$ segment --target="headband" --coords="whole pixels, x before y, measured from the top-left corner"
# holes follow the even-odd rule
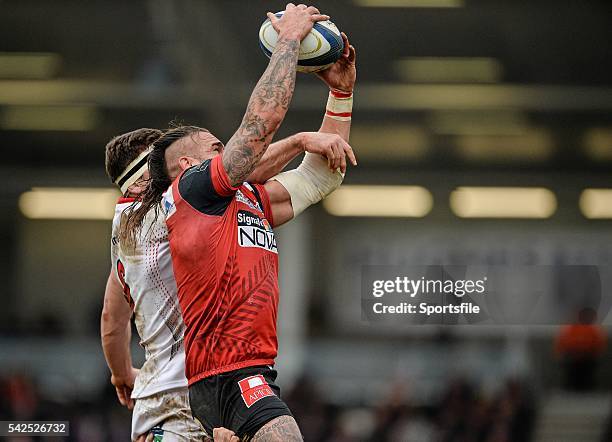
[[[126,168],[123,172],[114,183],[120,187],[122,194],[125,194],[131,185],[132,186],[148,169],[148,157],[152,149],[150,146],[149,148],[140,153]]]

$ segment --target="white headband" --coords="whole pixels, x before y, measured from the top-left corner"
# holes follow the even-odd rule
[[[137,156],[126,168],[123,173],[119,176],[115,182],[121,189],[122,194],[125,194],[131,185],[132,186],[148,169],[148,157],[153,148],[150,147]]]

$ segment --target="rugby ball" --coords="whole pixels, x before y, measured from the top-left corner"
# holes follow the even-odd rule
[[[312,30],[301,42],[298,59],[297,71],[309,73],[323,70],[330,66],[338,60],[343,52],[344,46],[343,40],[340,32],[334,23],[328,20],[315,23]],[[277,43],[278,34],[274,29],[269,19],[266,19],[261,26],[259,33],[259,44],[266,57],[270,57]],[[280,18],[284,12],[279,12],[274,15]]]

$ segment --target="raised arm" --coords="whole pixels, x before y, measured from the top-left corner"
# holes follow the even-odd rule
[[[267,182],[265,186],[271,205],[275,227],[292,219],[308,207],[324,198],[341,184],[346,166],[346,155],[355,166],[356,160],[350,146],[346,149],[350,131],[352,111],[352,97],[356,76],[355,60],[356,56],[355,49],[350,44],[346,35],[342,33],[345,49],[339,61],[327,70],[317,74],[330,88],[330,93],[325,114],[321,128],[319,132],[326,132],[338,138],[338,142],[333,146],[334,152],[330,155],[326,154],[325,158],[315,153],[307,153],[303,161],[297,169],[282,173]],[[341,165],[339,171],[333,162],[341,159]]]
[[[271,144],[269,148],[261,159],[257,167],[249,176],[247,181],[255,183],[263,183],[282,171],[290,161],[302,152],[321,155],[327,159],[330,170],[340,169],[343,174],[346,170],[346,156],[352,164],[356,166],[356,158],[351,148],[348,144],[351,124],[351,119],[345,111],[352,106],[352,94],[356,79],[355,50],[350,44],[346,35],[342,33],[344,44],[344,51],[340,59],[332,67],[316,74],[330,89],[330,97],[322,123],[318,132],[302,132]],[[337,137],[329,136],[334,133],[342,139],[340,141]]]
[[[315,7],[296,7],[290,2],[280,20],[272,13],[267,14],[278,34],[278,40],[268,66],[253,91],[240,127],[228,142],[222,154],[222,162],[232,186],[240,185],[249,175],[254,170],[286,115],[294,91],[298,53],[301,40],[308,34],[316,21],[327,20],[328,16],[320,14]]]
[[[257,166],[249,175],[246,180],[251,183],[263,184],[269,179],[281,172],[291,161],[304,151],[304,137],[302,133],[298,133],[273,143],[269,146],[265,153],[260,160]]]
[[[356,81],[356,52],[354,47],[350,43],[345,33],[342,33],[344,48],[343,54],[337,62],[329,68],[315,74],[330,88],[330,97],[322,124],[318,132],[335,133],[341,136],[345,141],[349,141],[351,122],[353,89]]]
[[[350,146],[343,140],[341,136],[332,131],[325,133],[321,130],[317,132],[302,132],[295,134],[271,144],[255,169],[248,177],[246,181],[251,183],[262,184],[266,183],[269,179],[282,172],[289,163],[300,154],[304,152],[320,155],[328,159],[330,170],[340,169],[344,174],[346,167],[346,161],[344,155],[337,155],[338,150],[344,151],[354,166],[357,162]]]

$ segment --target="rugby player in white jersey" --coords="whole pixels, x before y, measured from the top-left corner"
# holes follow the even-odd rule
[[[147,168],[147,147],[161,135],[161,131],[153,129],[141,129],[113,138],[106,147],[106,167],[108,175],[122,189],[122,196],[117,203],[113,222],[111,247],[112,269],[108,279],[101,322],[101,331],[104,353],[111,372],[111,379],[121,404],[134,409],[132,421],[132,440],[144,440],[149,431],[159,437],[156,433],[167,432],[166,440],[201,440],[206,437],[205,432],[191,414],[188,399],[185,394],[183,335],[184,326],[176,300],[176,287],[170,262],[165,229],[152,223],[147,226],[150,230],[135,247],[129,250],[121,247],[116,233],[121,221],[121,212],[135,201],[148,177]],[[130,340],[130,320],[132,313],[145,351],[145,361],[140,371],[133,368],[129,346]]]

